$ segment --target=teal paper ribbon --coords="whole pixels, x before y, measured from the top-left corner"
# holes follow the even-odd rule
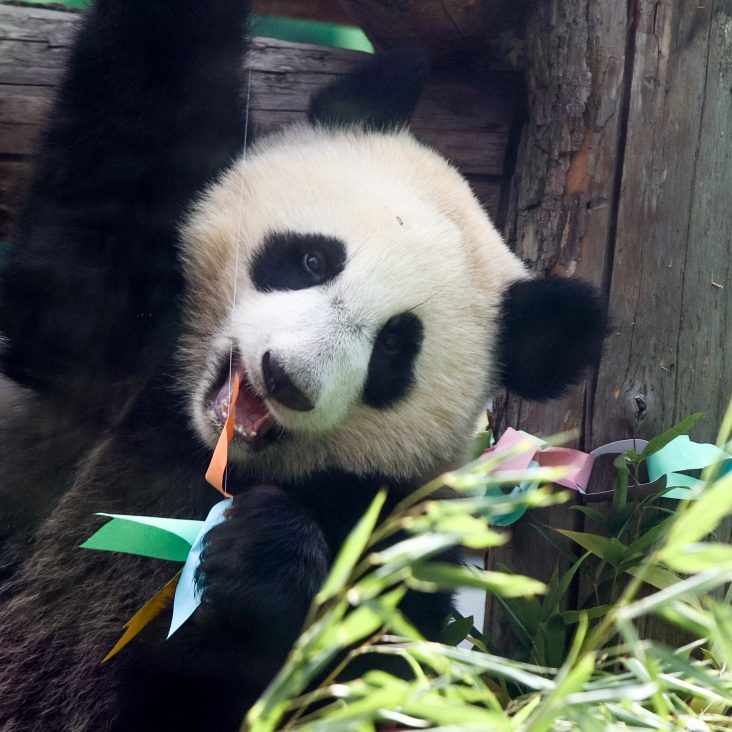
[[[224,520],[224,513],[233,504],[229,498],[219,502],[212,507],[205,521],[100,513],[96,515],[111,517],[110,521],[103,526],[82,544],[80,548],[108,551],[114,551],[184,563],[173,601],[173,612],[168,638],[189,618],[201,602],[195,587],[194,578],[196,569],[199,565],[204,536],[212,527]]]
[[[141,516],[100,513],[96,514],[112,518],[80,546],[82,548],[127,553],[154,558],[180,562],[185,562],[191,548],[204,522],[196,520],[160,518]]]
[[[522,481],[507,494],[503,492],[500,486],[489,486],[486,490],[485,495],[489,497],[502,498],[500,497],[517,496],[529,493],[537,489],[540,483],[536,481]],[[528,505],[521,505],[510,512],[492,517],[489,522],[494,526],[503,527],[511,525],[517,521],[525,514],[528,509]],[[537,461],[533,460],[529,463],[529,467],[534,468],[540,467]]]
[[[663,494],[663,498],[684,499],[694,499],[698,497],[698,488],[703,482],[698,478],[685,474],[684,471],[702,470],[713,465],[720,463],[720,474],[724,474],[732,470],[732,455],[714,445],[706,443],[697,443],[691,440],[688,435],[681,435],[670,442],[660,450],[648,457],[646,461],[650,483],[666,475],[667,485],[671,490]]]

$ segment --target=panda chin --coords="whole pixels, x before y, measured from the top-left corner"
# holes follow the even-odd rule
[[[239,358],[235,354],[231,359],[227,357],[219,370],[218,377],[213,383],[208,393],[207,399],[208,409],[214,428],[219,432],[223,427],[230,412],[231,384],[235,373],[239,378],[239,392],[235,403],[234,426],[234,441],[245,443],[252,449],[260,449],[275,441],[275,436],[277,423],[274,416],[252,385]]]

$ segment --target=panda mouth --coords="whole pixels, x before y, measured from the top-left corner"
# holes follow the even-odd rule
[[[234,374],[239,376],[239,390],[234,407],[234,425],[235,437],[255,446],[261,446],[266,438],[269,442],[270,432],[276,424],[276,420],[264,401],[257,393],[250,381],[246,371],[239,359],[233,356],[230,367],[228,357],[220,368],[219,377],[215,382],[209,394],[210,404],[214,421],[218,428],[222,428],[230,413],[231,385]]]

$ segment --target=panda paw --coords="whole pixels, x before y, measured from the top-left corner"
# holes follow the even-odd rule
[[[295,633],[299,630],[311,601],[323,582],[328,571],[329,553],[322,531],[310,513],[282,490],[273,486],[255,486],[235,498],[225,520],[208,531],[196,576],[203,614],[227,625],[244,626],[251,633],[272,631],[272,624],[294,626]]]

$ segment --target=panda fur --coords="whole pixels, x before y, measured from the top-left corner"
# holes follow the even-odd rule
[[[598,359],[606,329],[605,305],[591,287],[571,280],[533,280],[507,247],[461,177],[441,156],[415,141],[405,129],[427,69],[415,51],[387,52],[315,95],[308,125],[296,126],[244,148],[247,4],[238,0],[97,0],[79,35],[40,150],[34,179],[0,278],[2,370],[22,388],[1,431],[0,730],[236,729],[244,713],[279,667],[337,550],[382,483],[390,485],[389,506],[420,483],[463,460],[477,418],[492,390],[502,384],[533,399],[556,396]],[[133,556],[81,551],[76,547],[100,525],[96,511],[201,518],[217,497],[202,477],[221,425],[230,360],[245,381],[227,483],[236,496],[226,521],[210,532],[198,578],[204,602],[195,615],[166,642],[162,618],[110,663],[99,664],[129,618],[176,570],[170,565]],[[451,603],[448,596],[409,593],[402,608],[429,638],[436,635]]]

